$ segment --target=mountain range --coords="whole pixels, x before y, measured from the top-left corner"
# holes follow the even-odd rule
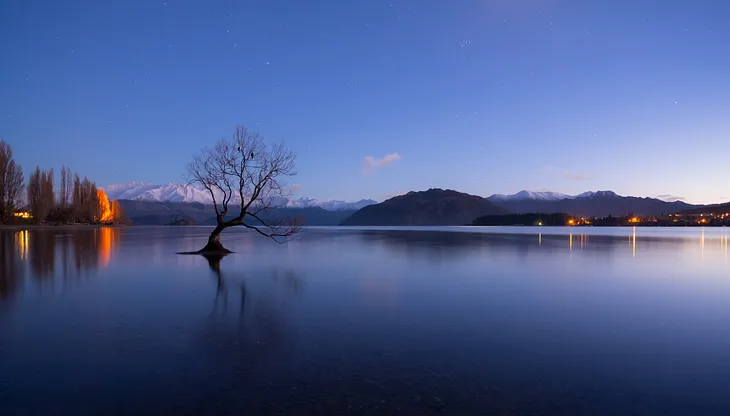
[[[507,196],[501,195],[493,195],[487,198],[512,213],[518,214],[527,213],[565,213],[585,217],[601,217],[611,215],[618,216],[631,214],[642,216],[646,216],[676,213],[695,208],[702,207],[679,201],[666,201],[655,198],[622,196],[610,191],[587,192],[573,196],[548,192],[536,192],[522,191],[516,194]]]
[[[567,199],[573,199],[593,196],[597,194],[607,193],[614,193],[611,191],[595,191],[597,192],[590,191],[575,195],[570,195],[558,192],[544,191],[537,191],[523,190],[517,193],[508,195],[502,194],[494,194],[488,197],[489,200],[497,202],[498,201],[532,200],[536,200],[551,201]]]
[[[546,191],[533,191],[523,190],[517,193],[509,195],[501,194],[494,194],[487,198],[494,202],[502,201],[525,200],[551,200],[572,199],[576,197],[561,193]]]
[[[127,217],[133,225],[163,225],[175,222],[182,222],[194,225],[216,225],[216,219],[212,206],[195,202],[191,203],[185,202],[166,202],[135,200],[119,200],[121,205]],[[277,208],[262,214],[263,219],[273,221],[279,219],[297,217],[305,225],[316,225],[320,226],[337,225],[356,211],[354,210],[326,210],[320,207],[305,207],[303,208]],[[230,206],[231,212],[236,212],[241,208],[238,206]]]
[[[561,213],[585,217],[621,216],[630,214],[642,216],[648,216],[700,210],[709,206],[689,204],[681,201],[665,201],[660,199],[619,195],[611,191],[592,191],[574,195],[545,191],[521,191],[511,195],[495,194],[488,197],[477,196],[446,189],[430,189],[425,191],[411,192],[391,198],[379,203],[370,199],[349,202],[337,200],[318,200],[310,198],[286,199],[274,202],[279,207],[268,212],[268,218],[299,217],[305,225],[468,225],[479,216],[488,215],[535,213]],[[103,188],[111,200],[119,200],[131,221],[136,224],[163,224],[178,220],[190,221],[199,224],[215,224],[211,206],[212,200],[207,191],[198,187],[175,184],[155,185],[140,183],[120,184]],[[725,209],[724,205],[719,205],[720,209]]]
[[[164,185],[156,185],[145,183],[132,182],[125,184],[114,184],[102,188],[111,200],[123,200],[157,202],[196,203],[207,205],[213,205],[213,200],[209,192],[200,186],[169,183]],[[305,197],[295,199],[281,198],[273,203],[277,206],[291,208],[306,208],[319,207],[328,211],[349,210],[356,210],[378,202],[367,198],[352,202],[336,200],[318,200]],[[233,196],[232,203],[240,203],[240,199]],[[217,194],[217,200],[222,200]]]
[[[413,192],[390,199],[378,204],[364,207],[343,221],[341,225],[380,226],[407,225],[470,225],[477,217],[510,213],[514,214],[537,213],[561,213],[574,216],[589,217],[621,216],[630,215],[647,216],[676,213],[702,207],[679,201],[670,202],[654,198],[645,198],[621,196],[611,191],[603,191],[587,192],[574,196],[551,192],[540,192],[522,191],[512,195],[493,195],[487,198],[457,192],[452,190],[432,189],[423,192]]]

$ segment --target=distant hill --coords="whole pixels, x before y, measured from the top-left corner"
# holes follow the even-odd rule
[[[730,213],[730,202],[726,203],[714,204],[691,209],[681,212],[684,214],[719,214]]]
[[[458,192],[453,190],[430,189],[426,191],[412,192],[391,198],[378,204],[365,207],[359,210],[343,221],[340,225],[355,226],[410,226],[465,225],[471,224],[477,217],[496,214],[503,214],[507,211],[482,197]]]
[[[163,225],[178,221],[183,221],[205,225],[212,225],[216,223],[213,206],[200,203],[172,202],[121,200],[119,201],[127,216],[133,225]],[[335,210],[331,211],[318,207],[308,207],[304,208],[277,208],[261,216],[265,220],[273,220],[296,217],[300,218],[302,225],[322,226],[329,225],[337,225],[343,220],[353,214],[356,210]],[[234,212],[238,207],[229,208]]]
[[[507,199],[490,197],[491,201],[510,212],[519,214],[539,212],[550,213],[566,213],[571,215],[587,217],[601,217],[610,215],[619,216],[630,214],[644,216],[676,213],[699,206],[679,201],[669,202],[654,198],[645,198],[621,196],[611,191],[599,191],[597,192],[589,192],[576,196],[557,200],[525,198],[511,198]]]

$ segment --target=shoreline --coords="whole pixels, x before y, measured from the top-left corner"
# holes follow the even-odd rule
[[[52,229],[60,230],[69,229],[84,229],[107,228],[119,228],[126,227],[126,225],[118,224],[107,225],[103,224],[62,224],[58,225],[48,224],[0,224],[0,230],[14,230],[37,229],[35,230]]]

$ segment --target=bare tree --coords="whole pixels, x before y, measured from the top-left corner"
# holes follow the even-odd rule
[[[77,174],[74,178],[73,197],[74,216],[78,221],[86,223],[94,223],[101,220],[101,209],[98,194],[98,190],[95,183],[86,177],[81,180]]]
[[[56,200],[55,196],[54,175],[54,171],[52,168],[43,172],[41,176],[41,188],[43,204],[44,208],[46,212],[50,212],[55,206]]]
[[[59,205],[64,208],[66,208],[69,206],[71,199],[71,192],[73,181],[71,172],[69,168],[65,166],[62,166],[61,171],[60,196],[59,194]]]
[[[126,214],[118,200],[114,200],[111,204],[111,216],[113,224],[124,224],[128,222]]]
[[[38,166],[30,176],[27,191],[28,200],[31,212],[35,221],[40,222],[44,221],[54,207],[55,202],[53,168],[42,172]]]
[[[72,192],[71,202],[73,209],[75,218],[76,216],[77,218],[81,211],[82,207],[82,199],[81,180],[78,173],[74,174]]]
[[[281,180],[295,175],[294,167],[295,155],[282,144],[268,146],[264,141],[262,136],[241,126],[237,126],[232,138],[228,140],[221,140],[212,148],[204,148],[192,161],[188,166],[187,184],[201,186],[211,195],[216,216],[217,225],[211,233],[207,245],[198,253],[213,252],[229,252],[220,242],[220,234],[228,227],[243,226],[275,241],[283,242],[301,229],[296,222],[286,219],[273,222],[265,218],[265,214],[282,202],[289,193],[289,189]]]
[[[14,161],[12,150],[9,144],[4,141],[0,140],[0,222],[6,222],[12,217],[13,213],[16,209],[24,187],[24,180],[21,166]]]
[[[43,217],[42,195],[41,176],[41,171],[39,167],[37,167],[30,176],[27,188],[27,197],[30,210],[34,220],[38,222],[42,221]]]

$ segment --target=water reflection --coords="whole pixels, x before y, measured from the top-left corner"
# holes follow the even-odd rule
[[[632,258],[635,258],[636,256],[636,227],[634,226],[632,230],[631,244],[632,250]]]
[[[286,337],[286,309],[292,296],[301,294],[304,287],[304,280],[297,271],[274,268],[262,271],[249,271],[245,273],[234,270],[224,270],[220,267],[226,256],[204,256],[214,279],[216,288],[211,312],[199,327],[197,339],[214,360],[228,368],[235,367],[239,376],[245,376],[252,365],[280,348]],[[229,308],[229,299],[237,300],[238,304]]]
[[[682,238],[658,238],[645,228],[624,228],[607,237],[588,229],[522,230],[522,235],[423,231],[312,231],[299,243],[281,246],[240,233],[228,236],[237,253],[221,259],[174,255],[207,239],[206,229],[173,227],[15,233],[0,233],[0,307],[13,304],[14,312],[0,318],[0,392],[1,414],[110,414],[286,414],[404,413],[413,414],[630,414],[639,396],[657,414],[715,414],[706,409],[728,409],[727,391],[721,381],[730,377],[727,350],[730,340],[724,318],[730,310],[730,287],[727,233],[708,228],[688,230],[673,234]],[[64,281],[85,272],[102,277],[62,293],[34,293],[35,281]],[[33,278],[30,273],[51,273],[53,277]]]
[[[720,254],[726,250],[727,232],[718,229],[666,230],[636,227],[627,228],[615,227],[604,234],[588,229],[582,230],[578,233],[573,230],[558,229],[546,233],[544,227],[535,227],[534,234],[530,234],[527,229],[518,229],[519,233],[475,232],[421,231],[393,230],[361,230],[353,237],[367,242],[370,247],[379,247],[405,258],[412,262],[427,261],[435,267],[444,267],[445,262],[477,255],[484,255],[511,252],[523,257],[530,255],[564,255],[570,258],[579,250],[585,255],[595,255],[597,259],[607,259],[606,252],[616,252],[616,256],[632,259],[642,256],[642,253],[652,253],[660,247],[681,251],[697,261],[703,261],[708,255]],[[661,231],[666,231],[666,235],[662,236]]]
[[[19,290],[23,275],[23,270],[20,266],[21,262],[18,259],[23,259],[27,256],[26,245],[20,246],[16,244],[18,241],[17,236],[7,232],[0,232],[0,306],[5,303],[13,299],[15,295]],[[27,239],[23,241],[27,242]]]
[[[27,230],[23,230],[16,233],[16,239],[19,249],[21,259],[25,259],[28,255],[29,231]]]
[[[571,250],[572,252],[573,244],[573,234],[571,234],[573,233],[569,234],[569,250]]]
[[[22,285],[27,269],[32,279],[39,287],[53,283],[55,279],[73,279],[85,273],[94,271],[109,264],[120,237],[120,229],[109,227],[96,229],[80,230],[46,229],[13,231],[7,230],[0,231],[0,302],[13,298]]]
[[[705,239],[705,233],[704,226],[701,231],[700,246],[701,244],[701,254],[703,259],[704,259],[704,255]]]

